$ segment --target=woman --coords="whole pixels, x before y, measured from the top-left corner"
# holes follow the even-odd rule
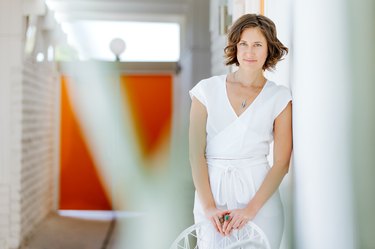
[[[264,71],[273,68],[289,50],[277,39],[275,25],[270,19],[262,15],[246,14],[238,19],[228,31],[228,43],[225,49],[226,65],[236,64],[239,70],[225,75],[215,76],[201,81],[189,92],[192,99],[189,133],[189,154],[193,178],[196,191],[194,209],[195,223],[209,219],[216,230],[217,240],[222,236],[232,236],[232,230],[241,229],[249,220],[255,222],[266,234],[272,249],[279,248],[283,230],[284,219],[283,210],[278,191],[281,181],[288,171],[292,147],[292,119],[291,96],[289,89],[275,84],[265,78]],[[269,145],[274,140],[274,158],[272,168],[266,158],[269,153]],[[201,247],[212,245],[212,241],[206,245]],[[223,221],[224,216],[229,218]]]

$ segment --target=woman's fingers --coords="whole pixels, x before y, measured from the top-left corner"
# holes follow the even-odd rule
[[[208,210],[206,214],[207,217],[210,221],[214,227],[217,232],[223,235],[224,235],[224,233],[222,227],[224,220],[223,216],[229,212],[228,210],[220,210],[216,208],[213,209],[209,210]]]
[[[225,233],[227,227],[229,223],[229,221],[224,221],[222,228],[222,229]]]
[[[223,234],[222,227],[222,226],[219,220],[219,217],[215,215],[214,217],[213,215],[214,222],[215,220],[215,225],[217,229],[218,232],[222,234]]]
[[[229,235],[232,231],[234,229],[240,229],[244,227],[244,225],[249,221],[246,218],[237,216],[235,216],[229,221],[231,222],[224,223],[223,228],[223,232],[224,230],[225,235]]]
[[[216,231],[220,233],[220,231],[213,217],[212,216],[210,220],[212,224],[216,230]]]
[[[224,216],[224,218],[223,229],[222,229],[225,234],[225,232],[231,220],[232,219],[230,214],[228,213],[227,212]]]
[[[242,229],[250,219],[247,216],[244,212],[245,211],[240,209],[238,210],[234,210],[227,213],[226,214],[225,216],[229,217],[226,219],[225,220],[222,227],[222,230],[225,235],[227,235],[231,234],[232,230],[235,229]]]
[[[242,223],[244,219],[243,218],[241,219],[237,219],[233,225],[233,229],[239,229],[240,224]]]
[[[242,229],[247,223],[248,222],[245,218],[240,224],[238,227],[238,229]]]
[[[225,234],[228,235],[230,234],[232,229],[233,229],[233,226],[238,219],[238,217],[234,216],[235,217],[231,217],[231,219],[229,221],[228,225],[227,225],[225,230],[224,231]]]

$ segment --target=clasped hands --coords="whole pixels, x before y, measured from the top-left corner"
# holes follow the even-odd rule
[[[245,208],[241,209],[227,210],[220,210],[215,208],[206,212],[208,217],[213,225],[217,231],[224,236],[228,236],[232,233],[233,229],[239,229],[243,228],[246,223],[254,218],[254,216],[249,210]]]

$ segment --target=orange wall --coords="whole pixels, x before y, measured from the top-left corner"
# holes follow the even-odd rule
[[[67,88],[67,77],[62,77],[61,102],[61,156],[60,195],[60,209],[89,210],[109,210],[113,208],[100,180],[96,166],[88,148],[75,113],[74,113]],[[137,146],[144,158],[149,158],[156,154],[160,148],[169,142],[170,136],[172,109],[172,76],[168,75],[125,75],[121,77],[121,90],[125,101],[122,105],[130,109],[131,119],[138,144]]]
[[[98,173],[96,166],[85,142],[84,136],[81,131],[79,123],[73,110],[67,89],[67,78],[62,76],[61,103],[61,144],[60,148],[61,158],[60,165],[61,169],[60,180],[60,209],[87,210],[112,210],[111,204],[105,192]]]
[[[170,136],[172,109],[172,75],[123,75],[121,78],[121,88],[124,96],[128,103],[123,103],[130,108],[131,117],[141,152],[144,157],[152,156],[158,149],[161,144],[165,144],[165,140],[169,140]]]

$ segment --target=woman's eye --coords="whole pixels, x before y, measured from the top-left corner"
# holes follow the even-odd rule
[[[246,43],[239,43],[240,46],[246,46]]]
[[[254,47],[261,47],[263,45],[258,43],[254,45],[256,46]]]

